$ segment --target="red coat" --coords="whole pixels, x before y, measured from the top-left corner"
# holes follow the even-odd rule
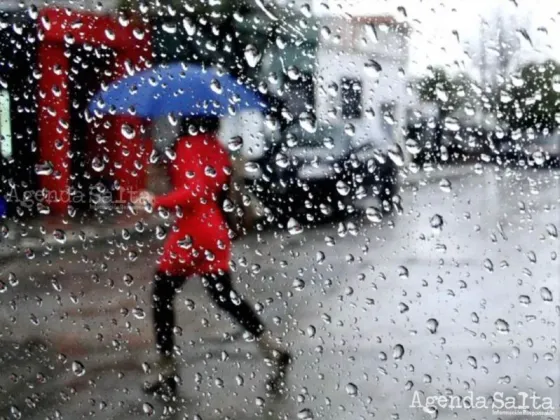
[[[169,231],[164,247],[164,251],[159,261],[159,270],[169,274],[190,276],[196,274],[210,274],[229,270],[231,250],[231,241],[228,234],[228,226],[221,209],[220,194],[224,185],[229,182],[231,163],[227,152],[213,134],[202,134],[194,136],[179,137],[175,149],[176,157],[170,164],[170,177],[174,190],[168,194],[156,198],[154,205],[156,212],[158,207],[166,207],[174,214],[177,206],[181,208],[174,227]]]

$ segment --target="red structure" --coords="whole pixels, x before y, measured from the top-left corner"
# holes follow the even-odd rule
[[[53,167],[53,175],[40,177],[40,186],[48,191],[48,202],[54,214],[63,214],[68,211],[72,169],[71,134],[71,100],[69,86],[71,52],[70,47],[82,46],[105,47],[113,51],[112,69],[103,75],[104,84],[120,78],[130,71],[138,71],[147,67],[152,54],[149,30],[130,23],[123,24],[111,17],[57,8],[42,9],[39,18],[39,32],[38,65],[41,72],[38,88],[38,118],[39,124],[38,147],[41,162],[50,162]],[[109,116],[100,121],[96,121],[89,139],[87,147],[89,153],[104,156],[108,162],[104,170],[107,176],[119,183],[119,199],[128,199],[130,192],[144,187],[147,155],[150,150],[141,133],[141,126],[146,123],[138,118]],[[100,144],[95,140],[101,137],[105,140]],[[137,133],[133,137],[129,133]]]

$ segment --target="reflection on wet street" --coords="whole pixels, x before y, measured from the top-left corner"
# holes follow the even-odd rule
[[[238,287],[264,316],[274,333],[292,348],[295,361],[288,377],[288,394],[274,401],[265,395],[264,382],[268,370],[252,343],[244,340],[229,320],[212,306],[198,281],[187,284],[178,299],[178,342],[181,348],[182,402],[171,408],[141,392],[144,364],[154,360],[150,319],[150,281],[160,240],[117,241],[85,250],[68,247],[63,254],[10,261],[1,268],[0,319],[0,418],[50,419],[92,417],[123,420],[167,413],[169,418],[209,419],[298,418],[354,419],[493,418],[490,411],[423,410],[411,407],[414,397],[450,395],[491,397],[496,390],[510,396],[530,389],[542,397],[553,397],[558,408],[560,366],[558,359],[560,306],[558,247],[559,171],[517,172],[489,167],[483,173],[430,183],[403,186],[401,193],[404,211],[377,224],[360,215],[297,233],[271,230],[248,236],[236,243],[234,260]]]

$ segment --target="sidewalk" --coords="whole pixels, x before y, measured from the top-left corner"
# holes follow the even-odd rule
[[[136,215],[127,213],[111,216],[107,216],[103,219],[68,220],[64,222],[59,219],[38,219],[29,222],[23,226],[9,226],[10,231],[7,237],[0,239],[0,262],[13,258],[32,258],[38,254],[50,254],[62,248],[78,247],[84,244],[92,244],[103,243],[115,239],[123,241],[133,241],[143,238],[149,238],[155,235],[156,226],[161,225],[164,221],[156,215],[148,215],[144,214]],[[418,168],[418,172],[413,172],[408,169],[400,170],[399,175],[399,182],[403,187],[420,186],[438,182],[444,179],[451,180],[473,175],[480,175],[488,171],[494,171],[494,165],[478,165],[474,164],[454,165],[446,165],[438,164],[430,167]]]
[[[0,261],[13,258],[25,257],[32,258],[38,254],[54,253],[58,249],[75,247],[84,244],[93,244],[117,238],[126,241],[133,241],[143,237],[149,237],[154,235],[156,226],[162,224],[163,220],[156,215],[148,215],[144,214],[134,215],[129,213],[93,218],[55,218],[51,217],[34,219],[20,224],[6,223],[9,232],[0,239]]]
[[[482,174],[495,171],[496,166],[491,164],[478,164],[474,163],[458,164],[445,164],[439,163],[423,167],[419,167],[417,173],[407,169],[399,172],[400,177],[400,181],[404,186],[423,185],[439,182],[445,179],[450,181],[455,179]]]

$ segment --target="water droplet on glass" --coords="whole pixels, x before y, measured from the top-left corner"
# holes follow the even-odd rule
[[[243,147],[244,141],[243,143],[243,138],[240,136],[235,136],[231,138],[230,138],[228,142],[228,146],[229,150],[233,151],[237,151],[241,149]]]
[[[393,358],[396,360],[401,360],[404,354],[404,347],[400,344],[398,344],[394,346],[393,351]]]
[[[555,74],[552,78],[552,87],[555,92],[560,93],[560,74]]]
[[[254,67],[253,68],[257,66],[261,59],[262,55],[258,49],[254,45],[250,44],[248,44],[245,49],[244,54],[245,59],[250,67]]]
[[[391,159],[396,166],[401,167],[404,165],[405,161],[404,154],[400,146],[398,145],[391,145],[388,151],[389,158]]]
[[[192,36],[195,34],[196,30],[196,26],[194,22],[189,17],[185,17],[183,20],[183,26],[188,36]]]
[[[440,188],[442,191],[447,193],[451,192],[452,188],[452,184],[448,179],[444,178],[442,179],[441,179],[439,184]]]
[[[310,133],[315,133],[317,129],[317,121],[315,117],[312,113],[306,112],[304,112],[299,115],[299,123],[302,128],[306,131]]]
[[[101,172],[104,170],[105,166],[105,165],[102,159],[96,156],[92,160],[92,167],[95,172]]]
[[[446,117],[445,120],[445,128],[449,130],[454,132],[459,131],[460,127],[460,124],[458,119],[454,117]]]
[[[72,370],[75,375],[79,377],[84,375],[86,372],[84,365],[79,361],[74,361],[72,364]]]
[[[292,284],[292,286],[293,288],[298,291],[302,291],[305,287],[305,281],[299,278],[295,278]]]
[[[419,142],[414,139],[407,139],[405,143],[406,148],[408,152],[415,155],[420,153],[421,149],[421,146]]]
[[[121,127],[121,133],[125,138],[129,140],[133,139],[136,135],[136,132],[133,127],[127,124],[123,124]]]
[[[299,234],[303,232],[303,227],[297,220],[292,217],[288,220],[287,226],[288,230],[291,235],[295,235]]]
[[[478,366],[476,358],[472,356],[468,356],[467,359],[469,365],[475,369],[477,369]]]
[[[546,287],[541,287],[540,292],[541,297],[543,301],[548,302],[552,302],[553,300],[553,295],[550,289]]]
[[[56,241],[62,244],[66,242],[67,238],[65,231],[64,231],[60,229],[55,229],[53,233],[53,236]]]
[[[430,221],[430,225],[434,231],[441,231],[443,227],[444,223],[443,217],[438,214],[436,214],[431,217]]]
[[[506,334],[510,332],[510,328],[508,323],[504,320],[503,319],[499,319],[495,321],[495,326],[497,330],[497,331],[503,334]]]
[[[365,71],[368,76],[373,77],[378,77],[380,73],[382,70],[382,66],[376,61],[372,59],[368,59],[364,65]]]
[[[345,388],[348,395],[353,396],[357,396],[358,392],[358,387],[353,383],[348,383]]]
[[[244,166],[246,171],[249,173],[257,173],[260,171],[260,167],[258,163],[256,162],[246,162]]]
[[[40,176],[50,176],[55,171],[51,162],[43,162],[45,163],[40,163],[35,165],[35,173]]]
[[[558,238],[558,232],[557,227],[553,224],[547,224],[546,227],[547,232],[550,237],[554,239]]]
[[[298,67],[294,66],[290,66],[287,71],[287,74],[290,80],[297,80],[301,77],[301,73]]]
[[[439,324],[439,323],[436,319],[432,318],[428,320],[426,325],[431,334],[435,334],[437,331]]]
[[[286,168],[288,167],[290,162],[288,156],[282,153],[278,153],[275,158],[275,162],[278,167],[282,168]]]
[[[381,223],[383,219],[382,214],[382,212],[378,209],[374,207],[368,207],[366,210],[366,215],[367,219],[374,223]]]
[[[336,186],[337,192],[342,196],[346,196],[350,193],[351,189],[350,186],[343,181],[342,180],[338,180],[340,181],[337,181]]]
[[[150,403],[144,402],[142,406],[142,409],[145,414],[151,416],[155,414],[155,410],[153,406]]]
[[[298,412],[297,417],[300,420],[310,420],[314,419],[314,417],[313,413],[310,409],[306,408],[304,408]]]
[[[208,164],[205,168],[204,172],[207,177],[214,178],[217,176],[217,172],[215,168],[209,165]]]
[[[138,319],[144,319],[146,315],[144,310],[140,308],[134,308],[132,311],[133,316]]]

